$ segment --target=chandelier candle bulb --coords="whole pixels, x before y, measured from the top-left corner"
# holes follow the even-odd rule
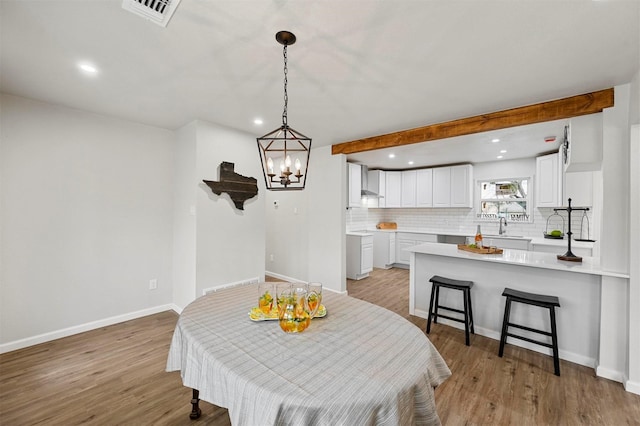
[[[274,167],[273,161],[271,157],[269,157],[267,162],[269,175],[274,175],[273,170],[273,165]]]

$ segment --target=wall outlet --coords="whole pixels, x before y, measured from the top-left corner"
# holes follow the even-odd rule
[[[157,279],[151,279],[149,282],[149,290],[153,290],[157,289]]]
[[[270,261],[272,261],[273,263],[274,259],[274,255],[272,254],[270,254]]]

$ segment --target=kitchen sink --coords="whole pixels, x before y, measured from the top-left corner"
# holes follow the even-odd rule
[[[482,233],[483,237],[502,238],[523,238],[523,236],[521,235],[503,234],[502,235],[496,234],[483,234]]]

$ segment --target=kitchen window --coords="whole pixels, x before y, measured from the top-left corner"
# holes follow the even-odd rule
[[[511,222],[531,222],[531,216],[530,211],[532,201],[530,197],[530,178],[510,178],[506,179],[499,179],[479,181],[480,191],[480,203],[477,215],[478,220],[495,221],[502,217]]]

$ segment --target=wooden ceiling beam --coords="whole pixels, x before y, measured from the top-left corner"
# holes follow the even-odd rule
[[[332,145],[332,154],[347,154],[400,146],[489,131],[568,118],[600,112],[604,109],[614,105],[614,88],[608,89],[511,109],[421,127]]]

